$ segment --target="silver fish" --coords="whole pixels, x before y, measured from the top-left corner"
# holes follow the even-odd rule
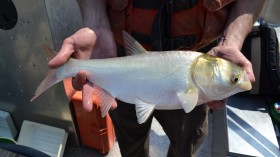
[[[126,51],[132,56],[102,59],[80,60],[70,58],[65,65],[57,69],[50,70],[47,76],[42,82],[37,89],[34,97],[30,100],[32,101],[50,87],[66,78],[73,77],[81,70],[86,70],[88,73],[88,79],[95,85],[94,89],[94,93],[98,100],[101,111],[103,117],[107,114],[112,104],[116,103],[115,98],[128,103],[135,104],[136,112],[139,124],[144,123],[151,114],[154,109],[163,110],[183,109],[187,113],[193,110],[195,106],[214,100],[221,100],[242,91],[250,90],[252,86],[245,71],[240,67],[235,64],[221,58],[193,51],[173,51],[155,52],[147,51],[135,40],[127,33],[123,33]]]

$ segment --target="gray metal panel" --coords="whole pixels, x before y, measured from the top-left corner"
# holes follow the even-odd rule
[[[280,156],[279,147],[273,126],[271,119],[267,111],[266,103],[264,98],[249,96],[244,97],[238,96],[234,96],[229,99],[227,109],[227,124],[228,134],[229,156],[251,156],[278,157]]]
[[[63,40],[71,35],[83,26],[83,22],[81,17],[82,17],[78,6],[76,2],[76,0],[45,0],[48,15],[50,27],[51,27],[51,31],[53,39],[54,47],[56,51],[59,50],[62,44]]]
[[[226,113],[225,109],[216,109],[208,113],[208,134],[200,147],[197,152],[197,157],[226,157],[228,152],[227,130],[226,121]]]
[[[47,45],[52,48],[54,48],[54,42],[58,48],[59,47],[64,38],[83,25],[79,22],[71,22],[71,15],[75,20],[80,18],[76,1],[62,0],[58,1],[52,0],[38,0],[31,0],[27,1],[13,0],[18,13],[18,21],[16,26],[10,30],[0,30],[0,77],[0,110],[10,112],[18,131],[20,130],[23,120],[28,120],[54,126],[65,129],[69,134],[68,143],[72,145],[78,145],[78,140],[72,118],[71,112],[69,108],[69,103],[66,97],[62,83],[52,88],[42,95],[32,103],[30,101],[36,88],[46,75],[48,70],[47,64],[48,60],[42,49],[42,45]],[[54,12],[53,9],[59,9],[59,11]],[[62,19],[67,16],[70,18]],[[55,14],[60,14],[57,16],[53,15]],[[69,11],[64,11],[66,9]],[[55,22],[60,21],[60,23]]]
[[[267,22],[280,25],[280,11],[279,9],[280,5],[280,1],[278,0],[265,0],[265,3],[260,14],[260,17],[264,18]]]

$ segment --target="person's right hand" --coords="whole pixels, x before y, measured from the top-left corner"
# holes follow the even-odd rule
[[[94,30],[87,28],[82,28],[75,33],[71,36],[65,39],[61,48],[57,55],[47,64],[51,68],[57,68],[65,64],[70,57],[73,57],[79,59],[104,58],[117,57],[115,44],[112,33],[110,30],[99,28],[94,28]],[[87,80],[87,76],[88,76],[86,71],[80,71],[72,81],[72,84],[75,90],[82,90],[82,100],[83,108],[88,111],[92,111],[92,107],[93,99],[92,101],[93,89],[93,84]],[[112,106],[113,109],[117,106]]]
[[[255,82],[255,78],[252,65],[250,61],[245,57],[239,49],[234,42],[230,42],[224,38],[219,45],[211,49],[208,53],[209,54],[215,56],[217,56],[232,62],[238,65],[244,69],[248,76],[248,78],[251,82]],[[223,99],[225,100],[220,100],[212,101],[207,103],[209,108],[214,109],[222,109],[225,107],[227,99]]]

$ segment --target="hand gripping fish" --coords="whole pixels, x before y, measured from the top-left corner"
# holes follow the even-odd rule
[[[220,58],[197,52],[187,51],[173,51],[153,52],[147,51],[135,40],[128,34],[128,33],[123,32],[124,41],[126,50],[132,56],[102,59],[80,60],[70,58],[66,64],[58,69],[50,70],[47,76],[38,87],[32,100],[36,98],[46,90],[52,86],[66,78],[73,77],[81,70],[87,70],[89,75],[88,79],[95,85],[94,89],[94,93],[99,103],[100,109],[103,117],[107,114],[112,104],[116,103],[115,98],[128,103],[135,104],[136,112],[139,124],[144,123],[151,114],[154,109],[163,110],[183,109],[187,113],[193,110],[195,106],[214,100],[221,100],[237,93],[251,89],[251,83],[248,78],[246,72],[240,67],[226,60]]]

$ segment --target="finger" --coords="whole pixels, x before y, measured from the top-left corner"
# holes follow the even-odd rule
[[[115,100],[112,104],[111,108],[109,109],[113,110],[117,108],[117,104]]]
[[[65,39],[61,48],[57,55],[48,63],[48,66],[53,69],[53,68],[57,68],[61,66],[67,62],[67,61],[70,57],[74,51],[74,39],[73,41],[72,37],[68,37],[70,38]]]
[[[209,51],[206,53],[213,56],[217,56],[215,54],[215,47],[213,48]]]
[[[226,99],[223,100],[213,101],[207,103],[208,107],[211,109],[223,109],[225,107],[226,103]]]
[[[250,81],[250,82],[254,83],[255,81],[255,77],[253,71],[249,70],[245,70],[248,76],[248,78]]]
[[[83,86],[82,95],[82,101],[83,107],[86,111],[90,112],[92,110],[93,106],[93,84],[91,82],[87,81],[85,85]]]
[[[254,83],[255,81],[255,76],[253,70],[252,64],[248,61],[244,64],[247,64],[245,66],[245,70],[247,74],[250,81]]]
[[[216,109],[217,107],[217,102],[215,101],[210,101],[212,102],[208,102],[207,104],[210,109]]]
[[[234,63],[242,67],[243,67],[246,72],[248,76],[248,78],[251,82],[255,82],[255,78],[251,62],[239,51],[235,51],[235,53],[233,53],[238,55],[233,56],[233,54],[229,53],[222,53],[224,50],[224,52],[229,51],[233,51],[231,50],[224,49],[222,52],[222,49],[219,47],[215,47],[209,51],[208,54],[216,56],[229,60]]]
[[[83,89],[83,87],[87,80],[87,72],[85,71],[80,71],[76,76],[76,77],[72,79],[72,85],[75,90],[79,90],[78,91]]]
[[[224,108],[225,105],[220,101],[216,101],[212,102],[211,106],[209,106],[209,108],[214,109],[220,109]]]

